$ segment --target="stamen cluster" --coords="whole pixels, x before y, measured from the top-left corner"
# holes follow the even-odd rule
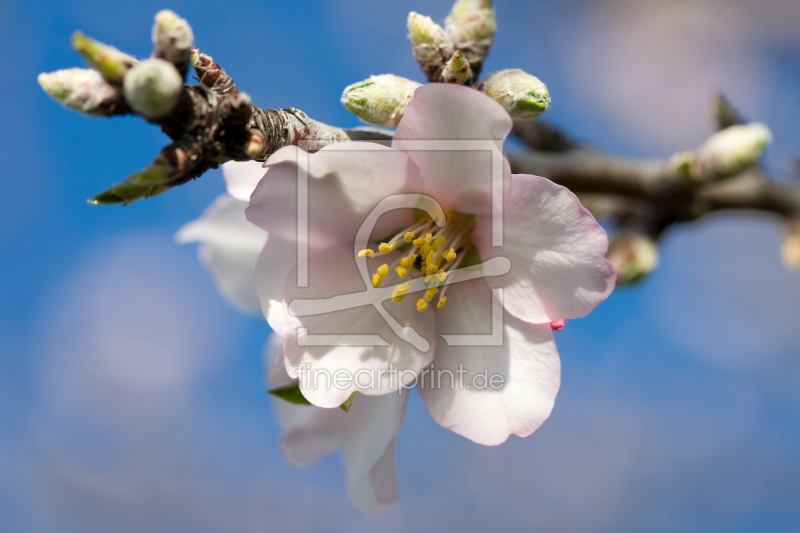
[[[458,221],[458,217],[451,217],[450,223],[440,228],[431,220],[415,223],[399,232],[390,241],[379,243],[377,253],[370,248],[359,251],[357,257],[375,257],[392,253],[397,248],[404,249],[403,253],[390,264],[386,263],[379,266],[372,277],[372,284],[376,289],[393,270],[400,279],[416,279],[423,276],[425,283],[430,285],[416,304],[418,311],[425,311],[446,280],[448,273],[458,267],[471,243],[469,237],[468,227]],[[401,302],[411,288],[408,282],[395,286],[391,299],[395,302]],[[443,286],[436,307],[441,309],[447,301],[445,294],[447,287]]]

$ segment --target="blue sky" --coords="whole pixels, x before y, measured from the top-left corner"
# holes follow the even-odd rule
[[[288,466],[279,451],[280,432],[263,389],[262,347],[270,330],[262,318],[240,315],[219,296],[191,246],[176,246],[172,234],[225,190],[219,170],[157,198],[124,207],[91,207],[85,200],[150,163],[167,138],[138,118],[92,119],[58,107],[35,84],[38,72],[83,65],[68,43],[76,29],[140,57],[149,56],[152,15],[169,7],[191,21],[198,46],[219,61],[259,106],[296,106],[321,121],[349,127],[358,123],[338,102],[343,86],[387,71],[422,81],[405,38],[405,16],[412,9],[443,20],[449,1],[342,2],[132,3],[6,1],[0,5],[0,41],[7,78],[0,107],[3,162],[0,231],[0,526],[8,531],[178,531],[349,530],[484,531],[797,531],[800,519],[800,276],[787,274],[779,262],[780,228],[772,219],[728,215],[672,229],[663,241],[660,269],[639,287],[619,290],[587,319],[571,322],[558,336],[563,385],[551,418],[532,436],[492,448],[478,446],[437,426],[414,396],[398,444],[399,502],[384,518],[364,517],[344,496],[344,473],[336,455],[307,470]],[[554,102],[546,117],[580,139],[627,156],[663,156],[700,145],[710,132],[710,98],[722,89],[748,118],[767,122],[776,136],[766,164],[779,179],[791,179],[791,161],[800,146],[800,9],[795,1],[570,1],[497,2],[499,32],[485,70],[520,67],[547,82]]]

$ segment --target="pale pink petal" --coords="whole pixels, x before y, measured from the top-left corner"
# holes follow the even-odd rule
[[[359,396],[355,400],[349,414],[354,416],[354,423],[348,428],[347,439],[343,449],[343,459],[347,473],[347,492],[351,499],[360,509],[369,514],[379,514],[386,511],[395,502],[397,495],[397,486],[395,466],[395,445],[396,437],[402,425],[409,391],[395,392],[380,396]]]
[[[569,190],[541,177],[528,175],[513,175],[511,183],[511,200],[504,213],[504,242],[502,247],[492,248],[491,243],[491,217],[477,217],[473,238],[484,261],[494,256],[505,256],[511,260],[511,270],[507,275],[489,280],[490,285],[505,288],[505,307],[512,314],[530,323],[548,323],[562,319],[582,318],[608,297],[614,287],[617,276],[605,257],[609,242],[606,233]]]
[[[449,346],[441,336],[437,345],[433,371],[418,383],[418,390],[435,420],[443,426],[480,444],[496,445],[505,441],[510,434],[525,437],[537,429],[550,415],[560,384],[560,362],[549,324],[536,325],[524,322],[505,312],[502,328],[503,336],[501,345],[496,346],[483,339],[470,346]],[[447,304],[438,312],[437,327],[439,334],[489,334],[492,330],[492,293],[482,279],[449,287]]]
[[[381,396],[357,396],[348,413],[339,408],[327,409],[314,406],[298,405],[279,400],[273,402],[281,424],[287,432],[282,442],[282,447],[289,461],[301,465],[307,465],[341,448],[347,476],[347,492],[353,502],[366,513],[379,514],[387,510],[395,500],[397,493],[395,463],[395,439],[402,425],[409,390],[403,394],[393,393]]]
[[[283,313],[283,305],[282,301],[286,285],[287,275],[297,264],[298,251],[297,242],[276,236],[272,236],[264,246],[260,255],[257,259],[255,270],[255,288],[258,299],[261,303],[261,309],[264,315],[271,324],[277,321],[282,321]],[[309,247],[309,253],[315,253],[318,249]],[[277,332],[276,326],[272,325],[273,330]]]
[[[353,242],[358,229],[368,215],[380,201],[389,196],[404,192],[419,192],[420,182],[418,171],[412,161],[404,153],[374,143],[354,142],[329,145],[311,155],[294,146],[284,147],[267,160],[268,170],[253,194],[247,213],[248,220],[274,235],[285,239],[306,242],[306,236],[298,234],[298,172],[308,172],[308,194],[307,198],[308,226],[307,242],[319,247],[345,242]],[[399,228],[409,223],[413,214],[410,210],[396,210],[382,217],[375,229],[376,236]]]
[[[223,176],[226,182],[228,193],[233,197],[239,200],[248,201],[257,184],[266,173],[262,162],[254,161],[236,162],[238,161],[230,161],[222,164]]]
[[[293,404],[276,398],[275,406],[279,412],[279,418],[284,421],[289,420],[292,427],[287,428],[286,435],[282,438],[281,446],[287,459],[294,464],[302,466],[310,465],[323,457],[340,449],[344,443],[349,414],[338,408],[328,409],[313,406]]]
[[[267,240],[267,233],[246,220],[245,211],[248,203],[223,194],[214,201],[203,213],[200,218],[185,225],[178,231],[175,238],[180,243],[201,242],[198,253],[201,260],[212,273],[219,289],[233,304],[244,310],[257,312],[260,307],[255,288],[255,273],[257,259]]]
[[[276,334],[272,332],[264,348],[264,360],[265,366],[269,369],[267,373],[267,380],[270,387],[287,385],[293,380],[286,371],[282,350],[283,348],[283,340]]]
[[[411,326],[428,344],[423,352],[401,339],[373,306],[368,304],[349,309],[308,316],[294,316],[289,310],[294,301],[322,299],[366,291],[366,286],[357,269],[352,245],[341,245],[324,250],[309,257],[308,288],[297,288],[296,271],[292,270],[287,277],[283,316],[277,320],[272,312],[268,317],[270,325],[284,340],[284,355],[290,376],[299,378],[302,392],[311,403],[324,407],[334,407],[343,403],[355,390],[367,395],[379,395],[400,389],[400,379],[405,383],[413,380],[414,375],[432,359],[435,328],[435,314],[418,312],[415,303],[422,293],[409,294],[402,302],[385,301],[382,306],[402,327]],[[313,335],[366,335],[379,336],[387,345],[382,346],[328,345],[310,345],[299,328],[307,328],[307,333]],[[380,292],[369,292],[367,303],[380,301]],[[389,286],[404,280],[389,276],[384,286]],[[384,258],[374,258],[369,271],[373,272]],[[338,384],[333,381],[338,371],[341,377]]]
[[[455,210],[465,213],[489,215],[491,210],[492,157],[494,153],[501,161],[505,191],[508,186],[509,166],[503,155],[503,143],[513,124],[507,112],[496,101],[474,89],[458,85],[433,83],[417,89],[394,135],[392,146],[407,153],[420,169],[427,192],[443,205],[445,211]],[[430,140],[449,142],[442,146],[444,150],[435,149]],[[483,141],[479,146],[465,141]]]

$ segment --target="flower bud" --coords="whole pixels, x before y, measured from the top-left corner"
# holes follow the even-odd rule
[[[413,97],[414,92],[420,84],[398,76],[387,74],[370,77],[364,81],[348,86],[344,91],[341,100],[342,104],[350,111],[366,122],[380,126],[389,127],[396,127],[402,117],[407,104]]]
[[[152,32],[152,39],[154,46],[153,57],[164,59],[174,64],[183,75],[187,71],[194,41],[193,33],[189,23],[170,10],[163,10],[155,15],[155,22]]]
[[[457,0],[453,6],[450,13],[445,21],[445,27],[456,48],[462,50],[470,63],[479,65],[487,56],[496,30],[495,12],[490,0]]]
[[[526,120],[536,118],[549,108],[550,102],[550,97],[547,87],[537,78],[518,69],[510,69],[490,73],[482,84],[481,89],[504,107],[514,120]]]
[[[659,253],[656,243],[646,235],[635,233],[626,233],[611,240],[607,256],[608,260],[617,273],[617,285],[623,285],[636,283],[657,268],[659,260]]]
[[[125,75],[137,62],[136,60],[113,47],[87,37],[80,32],[76,32],[72,38],[72,46],[88,61],[91,66],[101,74],[104,79],[110,83],[117,85],[121,84]]]
[[[800,221],[794,221],[788,225],[781,249],[781,255],[784,266],[791,271],[800,271]]]
[[[741,125],[734,125],[717,132],[708,139],[705,144],[698,149],[697,154],[698,163],[702,166],[703,172],[708,175],[731,175],[757,163],[767,146],[771,143],[772,137],[771,133],[767,126],[761,123],[750,123]]]
[[[160,59],[153,58],[144,61],[132,68],[124,78],[124,94],[131,107],[145,118],[154,119],[165,115],[174,109],[179,99],[183,86],[183,81],[175,66],[170,62]]]
[[[440,81],[445,83],[466,84],[472,79],[472,71],[468,62],[462,52],[458,49],[445,65],[440,76]]]
[[[90,69],[72,68],[49,73],[41,73],[37,79],[41,87],[54,99],[66,107],[91,115],[110,116],[125,113],[127,108],[120,94],[110,85],[106,82],[98,72]]]
[[[422,70],[431,81],[437,81],[444,65],[452,56],[455,50],[453,43],[443,28],[437,24],[429,17],[421,15],[415,12],[410,12],[408,18],[409,38],[412,44],[412,50],[415,57],[420,64]]]

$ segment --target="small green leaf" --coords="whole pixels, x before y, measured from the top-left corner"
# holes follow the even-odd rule
[[[311,405],[311,403],[303,396],[298,384],[294,384],[269,390],[268,392],[285,401],[296,404],[303,405]]]
[[[355,398],[358,393],[357,391],[352,393],[348,399],[339,407],[346,412],[350,412],[349,411]]]

